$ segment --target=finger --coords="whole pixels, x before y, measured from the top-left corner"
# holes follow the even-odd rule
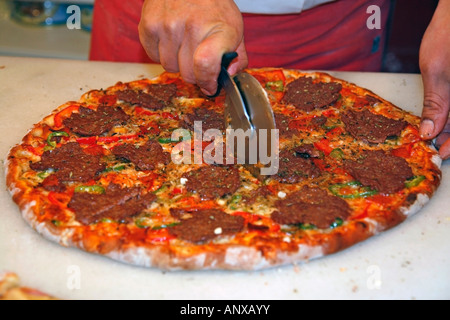
[[[164,2],[158,2],[146,1],[143,6],[141,17],[138,27],[139,35],[141,43],[147,54],[153,61],[161,64],[166,71],[173,72],[178,72],[178,52],[184,28],[183,20],[177,19],[173,19],[169,14],[168,18],[165,13],[166,8]]]
[[[177,39],[173,39],[169,36],[160,40],[158,47],[159,51],[160,63],[165,70],[169,72],[179,72],[178,54],[180,48],[179,43]]]
[[[450,159],[450,137],[449,137],[440,148],[439,153],[440,157],[445,160],[446,159]]]
[[[182,43],[180,47],[178,58],[181,75],[186,82],[199,84],[202,89],[203,85],[198,82],[195,69],[196,65],[209,63],[209,65],[205,67],[205,72],[210,72],[210,65],[220,67],[221,55],[221,49],[218,49],[214,46],[208,48],[206,44],[210,41],[209,37],[213,32],[204,30],[202,26],[198,26],[194,24],[189,24],[188,28],[186,28]],[[217,56],[220,57],[220,62],[214,61],[208,62],[206,61],[212,59]],[[199,62],[195,62],[196,56],[203,61]],[[199,58],[199,52],[203,52],[204,57]],[[220,38],[218,41],[222,41]],[[215,80],[217,80],[216,76]]]
[[[181,45],[178,53],[179,69],[181,76],[186,82],[190,83],[195,84],[196,81],[194,73],[194,66],[193,62],[195,49],[199,44],[201,40],[195,40],[189,41],[185,38]]]
[[[434,145],[439,149],[440,155],[443,159],[449,158],[450,154],[450,118],[449,118],[446,125],[443,130],[438,136],[435,141]]]
[[[147,24],[143,19],[141,19],[138,26],[138,30],[140,42],[149,57],[152,61],[156,63],[160,63],[159,46],[159,37],[153,32],[151,30],[152,27]]]
[[[423,139],[432,139],[436,137],[443,129],[446,123],[448,116],[449,112],[449,108],[448,97],[444,98],[441,94],[431,91],[425,92],[424,107],[422,113],[422,120],[420,128],[420,133]]]
[[[219,67],[217,73],[213,72],[210,76],[210,79],[206,78],[205,84],[199,80],[202,77],[198,77],[194,71],[194,55],[196,48],[193,48],[191,41],[188,44],[184,43],[180,49],[178,61],[179,61],[180,72],[184,80],[190,83],[197,83],[206,95],[213,95],[217,90],[217,84],[218,74],[220,71]],[[215,66],[220,66],[223,53],[232,51],[236,51],[238,53],[238,57],[232,61],[227,71],[232,75],[233,75],[247,67],[248,63],[248,59],[244,44],[242,41],[237,50],[220,50],[215,61],[210,62],[210,65]],[[204,67],[209,70],[208,66]]]
[[[225,36],[226,32],[218,32],[211,35],[202,42],[196,50],[194,54],[193,71],[196,82],[204,93],[208,95],[213,95],[217,89],[217,81],[220,71],[222,57],[224,53],[229,52],[236,51],[242,41],[241,39],[235,40],[230,36]]]
[[[435,138],[444,128],[447,122],[450,108],[450,93],[448,81],[444,77],[438,76],[441,73],[435,68],[425,68],[422,73],[424,88],[424,98],[422,114],[422,121],[420,127],[420,133],[423,139],[427,139],[427,140]]]
[[[206,95],[214,95],[217,89],[217,80],[220,72],[222,57],[227,51],[231,51],[234,49],[229,49],[226,44],[223,43],[224,40],[221,33],[211,36],[204,40],[194,52],[193,63],[193,75],[197,84]]]
[[[227,71],[231,74],[229,75],[234,75],[246,68],[248,65],[248,58],[244,43],[244,41],[243,40],[236,51],[238,55],[237,59],[231,63]]]

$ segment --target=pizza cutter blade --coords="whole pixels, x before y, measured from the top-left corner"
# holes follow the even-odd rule
[[[258,80],[248,73],[243,72],[232,77],[228,74],[227,69],[229,64],[238,54],[237,53],[228,53],[223,56],[221,70],[218,80],[218,90],[216,94],[220,93],[222,87],[225,92],[225,119],[226,127],[232,130],[237,140],[234,152],[237,157],[238,163],[249,164],[256,164],[261,160],[261,156],[268,157],[272,157],[273,146],[278,140],[273,138],[272,134],[276,127],[273,111],[266,92],[261,85]],[[238,147],[244,145],[243,149]]]

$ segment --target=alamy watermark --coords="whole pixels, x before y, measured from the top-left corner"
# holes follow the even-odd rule
[[[256,164],[260,165],[260,175],[272,175],[278,173],[279,163],[278,155],[279,151],[279,134],[278,129],[259,129],[258,131],[237,129],[226,129],[225,136],[225,143],[223,132],[217,129],[210,129],[203,131],[201,121],[194,121],[193,138],[189,130],[183,129],[177,129],[172,132],[171,141],[178,142],[173,148],[171,152],[172,162],[176,164],[200,164],[204,163],[211,164]],[[205,142],[210,142],[205,148],[204,144]]]
[[[379,6],[375,5],[371,5],[367,8],[366,13],[370,15],[366,21],[366,25],[369,30],[377,29],[377,30],[381,29],[381,10]]]
[[[81,29],[81,8],[77,5],[69,5],[66,10],[66,13],[70,15],[67,17],[66,24],[67,28],[71,30],[76,29]],[[376,5],[371,5],[366,8],[366,13],[370,15],[366,21],[366,25],[369,30],[377,29],[381,29],[381,8]]]
[[[66,21],[66,25],[69,30],[77,29],[81,29],[81,8],[77,5],[71,5],[67,7],[66,12],[69,15]]]
[[[381,268],[377,265],[370,265],[366,270],[367,274],[369,274],[369,276],[367,279],[366,284],[368,289],[371,290],[377,290],[381,289],[382,282],[381,277]]]
[[[69,290],[77,290],[81,289],[81,270],[79,266],[77,265],[69,265],[66,270],[66,271],[68,275],[66,285]]]

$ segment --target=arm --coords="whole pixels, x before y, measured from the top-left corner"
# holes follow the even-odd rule
[[[450,158],[450,123],[449,119],[450,99],[450,0],[440,0],[437,8],[431,22],[426,31],[422,41],[420,52],[420,65],[424,86],[424,106],[422,114],[422,121],[420,131],[423,138],[428,140],[433,139],[439,135],[438,141],[442,144],[440,150],[440,154],[443,159]]]
[[[142,45],[151,59],[162,64],[165,69],[170,72],[180,72],[183,78],[188,82],[198,84],[205,94],[213,95],[217,88],[217,79],[219,74],[222,55],[227,52],[238,51],[239,57],[229,66],[229,72],[233,74],[247,66],[247,57],[244,46],[243,35],[243,23],[241,14],[238,8],[232,0],[146,0],[143,7],[139,29],[139,33]]]

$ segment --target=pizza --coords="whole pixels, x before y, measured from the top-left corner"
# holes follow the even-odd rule
[[[41,291],[31,287],[23,286],[18,275],[12,272],[4,272],[0,274],[0,300],[59,300],[59,299]]]
[[[244,164],[231,157],[227,149],[224,92],[214,98],[206,96],[195,85],[184,82],[178,73],[164,72],[156,78],[117,83],[107,88],[85,92],[78,101],[70,101],[58,107],[37,123],[9,153],[6,162],[6,184],[24,219],[42,236],[63,246],[72,247],[134,265],[169,270],[215,269],[256,270],[303,262],[335,253],[396,226],[421,209],[433,196],[441,181],[440,159],[435,149],[420,137],[418,129],[420,119],[368,90],[325,73],[273,68],[244,70],[259,81],[265,90],[272,106],[278,135],[277,172],[262,176],[259,164]],[[209,129],[222,131],[224,135],[206,138]]]

